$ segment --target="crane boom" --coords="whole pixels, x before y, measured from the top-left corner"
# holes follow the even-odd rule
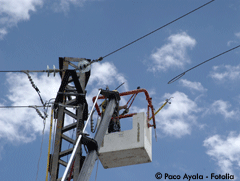
[[[114,110],[117,104],[116,101],[117,100],[111,99],[107,106],[102,120],[95,136],[95,138],[94,138],[98,145],[98,149],[100,148],[100,144],[101,145],[106,132],[110,121],[113,114]],[[97,160],[98,156],[98,151],[94,150],[92,150],[92,151],[88,153],[84,162],[80,173],[77,181],[88,181],[90,178],[92,171],[94,167],[95,161]]]

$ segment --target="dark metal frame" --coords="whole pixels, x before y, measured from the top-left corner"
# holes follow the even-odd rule
[[[73,62],[78,62],[86,59],[65,57],[63,58],[59,58],[59,69],[66,70],[60,73],[62,80],[58,93],[56,97],[54,106],[55,112],[55,118],[57,119],[57,123],[55,139],[54,150],[53,155],[51,155],[50,165],[50,169],[51,181],[58,181],[62,179],[59,176],[59,170],[60,164],[66,167],[67,163],[60,158],[72,154],[73,148],[65,150],[62,149],[62,141],[64,140],[74,145],[76,141],[69,137],[64,134],[66,132],[70,130],[77,129],[76,136],[76,140],[79,134],[81,134],[84,126],[84,121],[86,121],[88,114],[88,105],[85,98],[86,93],[85,88],[89,79],[90,75],[90,71],[82,73],[76,71],[77,67]],[[72,177],[74,181],[78,181],[77,180],[79,174],[85,157],[82,154],[82,147],[80,143],[75,156],[74,170]],[[64,126],[64,119],[66,115],[71,117],[77,121],[73,123]],[[68,110],[67,111],[67,107],[76,107],[76,112],[74,113]],[[75,69],[71,70],[70,71],[69,66],[71,66]],[[70,83],[74,82],[74,88]]]

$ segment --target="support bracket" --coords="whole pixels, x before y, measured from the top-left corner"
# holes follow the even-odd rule
[[[117,101],[121,100],[120,99],[120,97],[119,92],[115,91],[113,91],[105,90],[101,89],[101,94],[107,98],[109,98],[111,101],[111,99],[115,99]]]
[[[82,133],[79,134],[82,134],[81,143],[82,144],[86,145],[86,146],[88,150],[88,152],[90,152],[94,150],[96,150],[98,153],[98,145],[96,141],[96,140],[93,139],[88,137],[90,135]]]

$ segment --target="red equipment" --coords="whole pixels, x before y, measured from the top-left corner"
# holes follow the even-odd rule
[[[149,95],[146,89],[138,89],[134,90],[125,92],[119,93],[120,96],[123,96],[132,95],[130,99],[127,104],[129,103],[132,98],[133,98],[133,99],[129,107],[133,104],[132,103],[134,100],[137,94],[142,92],[145,93],[146,99],[148,103],[147,120],[148,127],[154,127],[155,130],[156,128],[156,124],[155,120],[154,109],[152,103],[152,99]],[[121,115],[118,117],[119,119],[129,117],[131,117],[137,113],[130,113],[132,114]],[[101,116],[101,114],[98,104],[96,103],[95,107],[97,111],[99,116]],[[153,124],[150,124],[150,109],[151,107],[151,112],[152,116]],[[98,99],[105,99],[105,96],[99,96]],[[93,102],[95,101],[96,97],[96,96],[92,98]]]

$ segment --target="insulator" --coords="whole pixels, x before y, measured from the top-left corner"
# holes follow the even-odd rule
[[[39,89],[37,87],[34,83],[29,73],[25,71],[23,72],[26,74],[27,74],[29,80],[33,88],[39,93],[40,93]]]
[[[94,133],[96,129],[96,127],[94,130],[94,123],[93,118],[92,118],[95,111],[96,110],[94,110],[91,115],[91,121],[90,119],[91,123],[90,122],[91,126],[91,132]]]
[[[85,59],[81,61],[78,63],[78,68],[80,72],[80,73],[84,73],[90,70],[91,68],[90,63]]]
[[[49,70],[49,66],[47,64],[47,72],[48,78],[50,74]]]
[[[56,73],[56,69],[54,64],[53,66],[54,76],[55,78]]]
[[[94,133],[94,123],[92,119],[91,120],[91,132]]]

